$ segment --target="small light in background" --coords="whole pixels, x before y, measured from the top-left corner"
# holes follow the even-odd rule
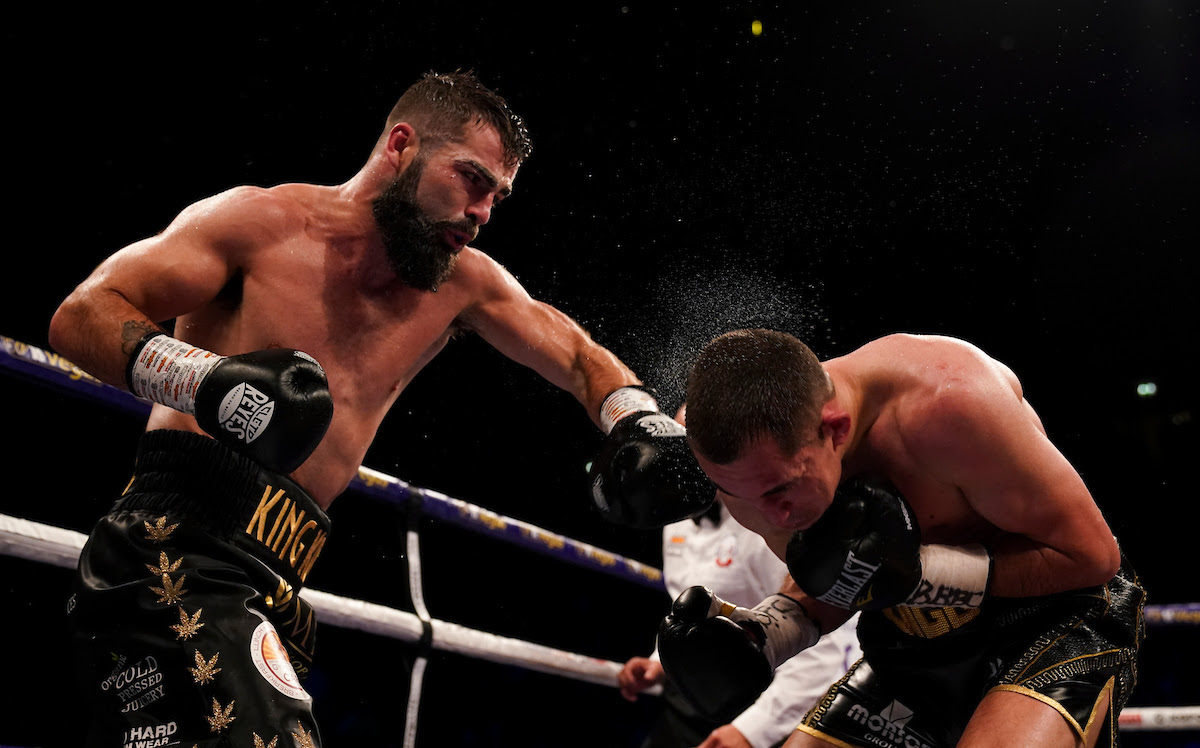
[[[763,31],[763,27],[762,22],[758,20],[754,20],[751,24],[751,31],[752,35],[756,36],[760,36]]]
[[[1157,385],[1153,382],[1144,382],[1138,384],[1136,389],[1137,393],[1140,397],[1153,397],[1157,392]]]

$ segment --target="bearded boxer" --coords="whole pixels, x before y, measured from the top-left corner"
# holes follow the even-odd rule
[[[1083,480],[1049,439],[1013,372],[968,343],[943,337],[892,335],[822,364],[804,344],[789,335],[765,330],[739,330],[716,338],[699,355],[687,383],[688,437],[697,458],[735,519],[762,535],[791,572],[785,587],[752,609],[730,605],[703,587],[681,593],[659,632],[659,652],[668,676],[687,685],[692,701],[712,711],[735,709],[770,683],[772,669],[860,610],[859,633],[864,659],[809,712],[786,746],[1115,746],[1117,715],[1135,683],[1144,592]]]
[[[593,467],[593,496],[604,517],[632,524],[664,523],[704,511],[713,491],[694,463],[681,428],[662,428],[654,398],[630,370],[563,313],[533,299],[501,265],[469,245],[510,193],[519,167],[531,150],[526,129],[504,100],[470,74],[428,74],[400,97],[363,168],[344,184],[235,188],[187,207],[161,234],[132,244],[106,260],[62,303],[51,322],[51,345],[90,374],[155,403],[138,450],[133,480],[108,515],[98,522],[82,554],[70,608],[83,684],[92,703],[90,746],[167,736],[182,745],[318,745],[320,740],[302,679],[313,650],[313,612],[298,595],[331,530],[325,511],[352,480],[384,416],[407,385],[459,329],[473,331],[501,352],[574,395],[609,436]],[[636,503],[650,496],[675,496],[650,506]]]

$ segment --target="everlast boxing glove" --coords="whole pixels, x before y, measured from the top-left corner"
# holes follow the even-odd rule
[[[848,610],[877,610],[898,605],[925,607],[979,607],[985,594],[991,567],[991,555],[980,545],[959,546],[921,545],[920,529],[915,514],[897,490],[885,480],[871,476],[858,476],[843,483],[836,491],[832,504],[811,527],[794,533],[786,549],[786,562],[791,576],[804,591],[823,602]]]
[[[645,387],[621,387],[606,397],[601,408],[601,419],[608,435],[598,455],[589,466],[592,500],[602,515],[611,522],[642,529],[660,528],[672,522],[701,515],[715,500],[715,488],[699,467],[687,442],[686,428],[659,410],[652,392]]]
[[[275,472],[289,473],[301,465],[319,444],[329,426],[334,409],[325,373],[316,361],[303,352],[287,349],[271,349],[224,357],[158,332],[143,339],[132,355],[127,373],[130,391],[140,397],[195,416],[198,425],[214,438]]]
[[[701,714],[712,721],[727,723],[755,702],[772,681],[774,671],[782,662],[818,641],[819,631],[796,601],[783,595],[772,595],[753,609],[735,606],[722,600],[706,587],[694,586],[683,591],[673,604],[671,612],[661,624],[657,641],[658,652],[665,672],[686,698]]]

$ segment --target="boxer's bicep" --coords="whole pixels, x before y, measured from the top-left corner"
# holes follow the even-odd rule
[[[200,308],[215,297],[247,258],[252,248],[268,244],[271,238],[263,234],[278,215],[277,201],[264,190],[239,188],[189,206],[160,234],[132,243],[106,259],[64,300],[51,321],[50,340],[54,348],[93,375],[115,386],[122,386],[127,358],[140,339],[159,324]]]
[[[1120,560],[1112,533],[1081,477],[1045,434],[1025,402],[1008,390],[965,390],[940,397],[926,425],[927,433],[918,440],[926,469],[932,476],[957,486],[972,509],[1009,537],[992,551],[997,554],[992,593],[1002,595],[1044,594],[1108,581]]]

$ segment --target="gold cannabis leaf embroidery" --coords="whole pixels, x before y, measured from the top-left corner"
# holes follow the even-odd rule
[[[183,561],[182,557],[172,563],[165,552],[160,552],[159,566],[157,567],[146,563],[147,570],[156,575],[164,575],[177,571]]]
[[[177,632],[177,639],[182,640],[190,639],[206,624],[198,622],[203,608],[198,608],[193,616],[189,617],[184,608],[179,606],[180,623],[171,625],[170,628]]]
[[[147,521],[143,523],[151,541],[158,543],[164,542],[179,525],[178,523],[166,526],[166,515],[159,517],[154,526]]]
[[[222,708],[218,701],[215,698],[212,700],[213,716],[206,716],[212,732],[218,732],[227,728],[232,721],[235,721],[236,717],[231,716],[235,701],[231,701],[226,707]]]
[[[186,575],[181,575],[180,579],[176,582],[171,579],[169,575],[163,573],[162,578],[163,588],[150,586],[150,590],[160,596],[156,602],[171,605],[181,602],[182,596],[188,592],[183,586]]]
[[[278,740],[278,736],[273,737],[270,743],[264,743],[257,733],[252,733],[254,740],[254,748],[276,748]]]
[[[192,672],[195,682],[201,684],[205,684],[211,681],[217,673],[223,669],[215,666],[219,657],[219,652],[212,657],[211,660],[206,660],[198,650],[195,650],[194,655],[196,666],[187,668]]]
[[[315,748],[314,740],[311,733],[305,731],[302,722],[297,722],[299,733],[293,733],[293,737],[298,743],[298,748]]]

